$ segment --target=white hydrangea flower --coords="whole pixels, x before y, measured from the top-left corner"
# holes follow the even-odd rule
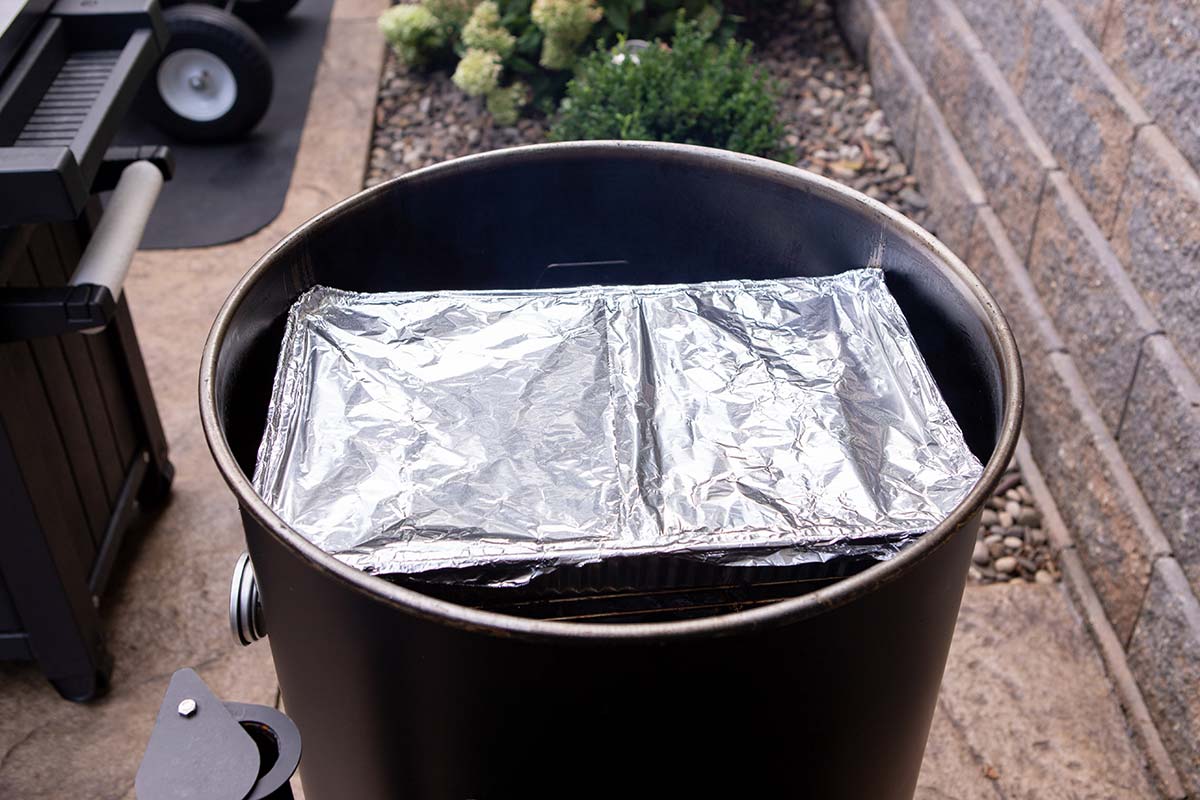
[[[453,82],[469,96],[486,96],[498,87],[502,67],[499,54],[486,50],[473,48],[468,49],[460,61],[452,78]]]

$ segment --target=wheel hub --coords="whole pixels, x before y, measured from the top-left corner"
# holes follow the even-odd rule
[[[189,76],[188,83],[190,88],[197,91],[203,91],[207,89],[210,79],[209,73],[203,69]]]
[[[196,48],[184,48],[168,54],[158,66],[157,86],[164,103],[176,114],[192,121],[203,122],[219,119],[231,110],[237,98],[237,82],[231,69],[221,58],[209,51]]]

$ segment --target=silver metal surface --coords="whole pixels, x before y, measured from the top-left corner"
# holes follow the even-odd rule
[[[98,285],[107,287],[114,300],[120,299],[123,289],[123,284],[165,180],[160,170],[148,161],[135,161],[124,168],[97,227],[71,279],[71,285]]]
[[[865,268],[831,277],[681,285],[442,293],[358,294],[318,287],[303,295],[291,311],[254,480],[259,495],[292,527],[345,563],[377,575],[470,569],[450,578],[498,585],[521,583],[556,566],[650,553],[681,555],[729,565],[786,565],[853,554],[888,559],[907,542],[938,525],[968,493],[983,471],[943,401],[879,270]]]
[[[248,554],[243,552],[236,563],[230,589],[230,601],[229,612],[231,633],[235,641],[242,646],[248,646],[266,635],[262,617],[261,604],[252,563]]]
[[[156,79],[158,91],[164,102],[173,112],[186,119],[199,122],[216,120],[228,113],[236,102],[238,94],[237,79],[229,65],[214,53],[200,48],[183,48],[166,55],[159,65]]]

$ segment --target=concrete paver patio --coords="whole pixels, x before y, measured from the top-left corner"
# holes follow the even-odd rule
[[[235,649],[227,630],[227,589],[233,563],[244,547],[235,504],[212,464],[199,426],[195,388],[200,354],[211,320],[233,284],[259,255],[302,220],[360,188],[369,144],[382,47],[373,19],[386,0],[338,0],[292,182],[281,217],[259,233],[232,245],[194,250],[143,252],[137,258],[127,290],[177,471],[172,502],[128,541],[103,612],[116,664],[112,692],[104,699],[86,706],[62,702],[31,665],[0,664],[0,798],[133,798],[133,779],[169,677],[180,666],[194,666],[221,698],[271,704],[278,698],[268,645]],[[917,793],[918,798],[1157,798],[1094,645],[1063,586],[1025,585],[968,586]]]

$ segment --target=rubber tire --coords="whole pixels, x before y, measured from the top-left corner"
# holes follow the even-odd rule
[[[158,90],[156,69],[144,84],[144,114],[160,128],[181,141],[190,142],[226,141],[243,137],[260,122],[270,103],[273,90],[273,71],[265,45],[257,34],[243,21],[223,10],[205,5],[190,3],[169,8],[163,14],[171,37],[163,57],[180,49],[193,48],[207,51],[220,58],[231,70],[237,85],[237,98],[227,114],[213,120],[199,121],[179,115],[166,104]]]
[[[242,0],[234,4],[234,13],[252,24],[270,23],[283,18],[296,6],[299,0]]]

